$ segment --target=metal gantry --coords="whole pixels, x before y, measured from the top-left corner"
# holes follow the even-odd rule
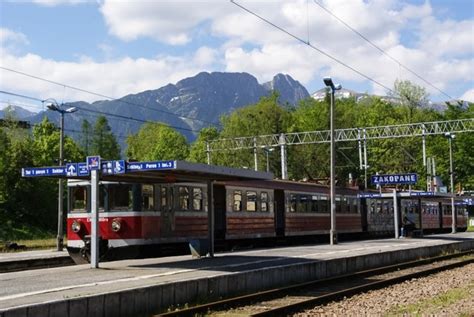
[[[359,147],[360,165],[361,169],[367,169],[367,157],[366,140],[399,138],[408,137],[423,137],[423,162],[426,166],[425,137],[431,135],[443,135],[446,133],[455,133],[474,132],[474,118],[462,119],[445,121],[425,122],[406,124],[343,129],[335,129],[335,142],[342,142],[359,141]],[[257,150],[261,148],[281,147],[282,179],[287,179],[286,146],[296,145],[326,143],[330,143],[330,130],[299,132],[244,137],[221,139],[213,140],[207,143],[208,164],[211,162],[211,152],[232,151],[246,149],[253,149],[256,162]]]

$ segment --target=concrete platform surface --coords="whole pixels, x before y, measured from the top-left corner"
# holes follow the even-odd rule
[[[0,274],[0,317],[22,315],[20,308],[24,308],[25,316],[33,316],[33,310],[48,307],[47,317],[55,315],[51,303],[69,302],[55,309],[59,316],[62,311],[71,317],[76,310],[73,300],[89,297],[87,307],[82,307],[76,312],[88,315],[93,306],[94,296],[139,290],[142,294],[144,289],[160,285],[165,287],[169,284],[176,284],[197,280],[206,280],[208,284],[213,278],[227,275],[231,276],[226,280],[226,288],[232,288],[231,277],[234,275],[236,284],[241,273],[259,271],[268,286],[272,286],[272,282],[265,279],[266,271],[271,278],[277,278],[279,274],[294,274],[281,271],[282,268],[293,270],[317,263],[331,263],[331,267],[324,267],[326,274],[337,274],[339,267],[335,261],[343,258],[342,266],[349,267],[349,259],[355,268],[357,261],[366,262],[367,266],[374,266],[378,263],[368,263],[364,255],[387,254],[385,262],[395,261],[392,254],[406,254],[405,250],[422,255],[423,248],[430,248],[438,246],[461,245],[474,246],[474,233],[465,233],[433,235],[415,239],[391,239],[344,242],[334,245],[309,245],[294,247],[285,247],[269,249],[260,249],[216,254],[214,258],[192,258],[191,255],[184,256],[108,262],[100,263],[100,268],[94,270],[88,265],[82,265]],[[165,299],[163,289],[159,304],[172,303],[172,299]],[[107,309],[105,303],[108,297],[97,306],[99,310]],[[242,288],[259,288],[264,286],[250,285],[248,281]],[[173,288],[173,296],[178,297],[179,288]],[[110,300],[121,303],[118,295]],[[316,272],[309,272],[312,277],[319,276]],[[102,311],[99,315],[109,315]],[[300,271],[294,271],[296,277]],[[192,292],[184,288],[183,292]],[[200,288],[197,283],[193,288]],[[50,252],[56,255],[60,252]],[[124,316],[129,315],[121,312]]]
[[[0,263],[4,262],[21,261],[36,259],[55,258],[65,257],[69,257],[68,252],[64,250],[65,251],[47,250],[36,250],[34,251],[24,251],[10,252],[0,253]]]

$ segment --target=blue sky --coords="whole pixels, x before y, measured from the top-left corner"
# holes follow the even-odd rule
[[[453,98],[474,101],[474,0],[412,0],[408,1],[388,0],[353,0],[235,1],[329,54],[382,85],[370,81],[265,23],[226,0],[190,1],[89,1],[67,0],[4,1],[0,2],[0,32],[1,54],[0,66],[108,96],[117,97],[163,86],[204,71],[249,72],[262,83],[271,80],[276,73],[285,73],[300,81],[311,93],[323,87],[321,78],[328,75],[348,89],[385,95],[396,79],[409,80],[426,88],[434,102]],[[41,99],[52,98],[62,102],[82,100],[93,101],[100,98],[83,92],[31,78],[0,68],[0,89]],[[393,58],[386,57],[321,8],[318,3],[375,43]],[[0,94],[0,107],[13,102],[32,105],[31,110],[41,110],[40,103]],[[413,71],[426,81],[418,78],[406,69]]]

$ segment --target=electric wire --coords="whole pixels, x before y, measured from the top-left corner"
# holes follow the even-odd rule
[[[349,25],[349,24],[340,18],[316,0],[313,0],[313,2],[330,15],[340,22],[367,42],[371,45],[376,49],[406,70],[430,86],[449,98],[454,100],[454,98],[419,75],[414,71],[410,69],[377,45],[357,30]]]
[[[356,69],[337,58],[317,47],[285,29],[254,12],[233,0],[230,0],[231,3],[239,7],[243,10],[254,16],[277,29],[293,38],[302,43],[317,51],[323,55],[329,58],[343,66],[351,70],[366,79],[389,91],[390,92],[395,95],[400,95],[387,86]]]
[[[89,109],[79,106],[75,106],[77,109],[88,112],[104,115],[111,117],[119,118],[123,120],[134,121],[142,123],[150,123],[154,121],[152,121],[144,120],[126,116],[115,114],[97,110]],[[16,93],[8,92],[9,91],[0,90],[0,93],[19,97],[24,98],[31,100],[42,102],[42,103],[48,100],[49,99],[44,99],[44,100],[37,98]],[[199,132],[198,130],[194,130],[189,128],[181,127],[166,124],[170,127],[179,130],[183,130],[193,132]]]
[[[221,125],[219,123],[193,118],[181,115],[169,111],[151,108],[146,107],[140,104],[112,97],[102,94],[94,92],[73,86],[61,83],[44,78],[16,70],[1,66],[0,65],[0,69],[1,69],[25,76],[42,81],[57,85],[85,93],[103,98],[109,99],[111,101],[115,101],[130,105],[131,105],[149,110],[163,113],[182,118],[188,119],[192,121],[198,121],[204,123],[219,126]]]

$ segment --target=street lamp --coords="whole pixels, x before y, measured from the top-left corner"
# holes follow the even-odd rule
[[[449,146],[450,169],[450,176],[451,196],[452,220],[452,233],[456,233],[456,217],[454,199],[454,175],[453,162],[452,145],[452,141],[455,137],[455,134],[453,134],[449,132],[445,133],[445,138],[448,138]]]
[[[64,114],[76,112],[78,110],[76,107],[72,107],[65,109],[62,108],[62,105],[60,105],[53,99],[48,99],[42,102],[48,102],[46,106],[50,110],[54,111],[59,112],[61,116],[60,121],[60,145],[59,162],[59,166],[62,166],[64,161],[63,155],[64,135]],[[57,251],[63,251],[63,180],[61,177],[58,182],[58,222],[57,245]]]
[[[324,80],[325,85],[330,88],[331,95],[330,108],[330,215],[331,219],[330,240],[330,245],[337,244],[337,239],[335,215],[336,210],[335,201],[335,151],[334,128],[334,95],[336,90],[339,90],[343,87],[339,84],[335,85],[330,77],[324,77],[323,82]]]
[[[266,154],[266,171],[269,172],[269,153],[273,152],[274,150],[274,148],[270,147],[264,147],[263,149]]]

